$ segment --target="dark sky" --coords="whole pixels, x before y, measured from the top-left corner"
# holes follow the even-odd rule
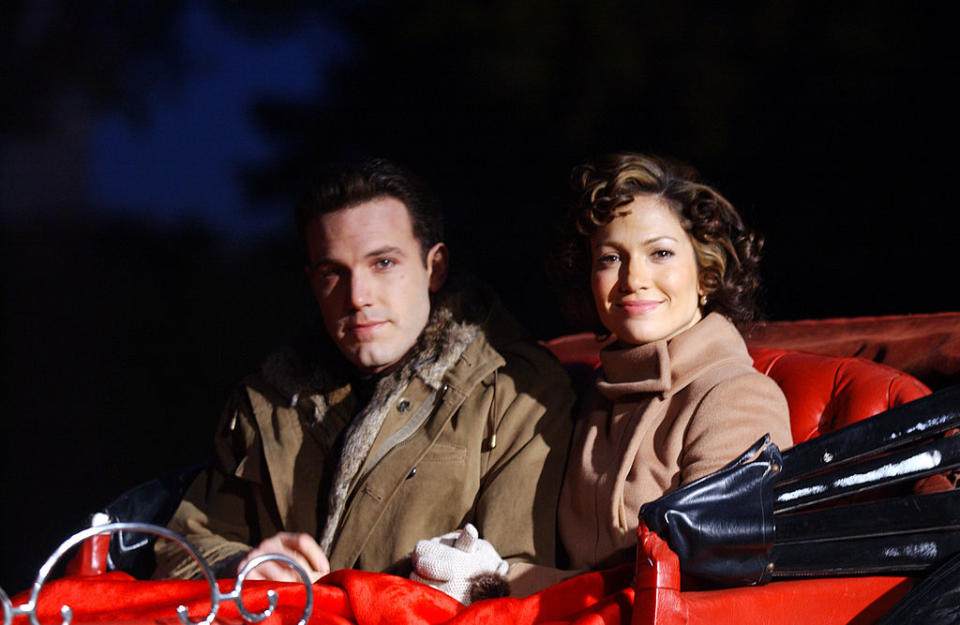
[[[0,584],[9,594],[26,588],[43,559],[92,511],[135,483],[207,458],[211,431],[229,389],[313,310],[287,217],[301,180],[322,162],[366,155],[391,156],[421,173],[435,186],[447,210],[453,261],[487,279],[539,339],[567,331],[542,271],[553,228],[566,200],[569,167],[600,152],[632,148],[690,160],[766,237],[766,311],[773,320],[960,310],[960,295],[954,283],[958,120],[953,99],[959,67],[949,11],[931,3],[789,2],[724,5],[587,1],[362,3],[333,0],[315,4],[193,2],[48,2],[0,4],[0,75],[7,76],[0,101],[0,258],[3,268],[1,501],[23,507],[0,531]]]
[[[949,30],[933,8],[858,4],[826,9],[799,3],[729,8],[627,8],[621,3],[570,3],[571,8],[543,11],[542,3],[493,5],[475,15],[464,5],[440,3],[410,12],[391,2],[360,7],[335,2],[331,11],[236,10],[216,2],[170,3],[161,37],[166,56],[149,47],[111,55],[114,96],[93,105],[65,97],[66,125],[74,115],[78,138],[63,142],[47,123],[46,141],[60,142],[59,163],[50,158],[23,158],[22,142],[6,149],[5,216],[45,216],[56,210],[140,224],[155,231],[193,225],[234,246],[255,238],[280,238],[289,231],[289,208],[299,189],[297,175],[326,160],[368,155],[391,155],[421,172],[436,186],[449,212],[455,259],[492,282],[527,321],[541,290],[511,276],[513,258],[537,265],[565,200],[565,174],[575,162],[615,149],[648,150],[681,158],[697,166],[767,238],[767,315],[776,319],[927,312],[956,308],[960,299],[933,278],[948,261],[950,208],[957,118],[946,94],[956,80],[957,62]],[[108,80],[93,71],[75,90],[93,92]],[[483,238],[505,236],[522,244],[498,247],[492,257]],[[83,25],[89,39],[109,33],[96,18]],[[49,177],[78,170],[74,189]],[[23,177],[15,170],[34,162],[39,174]],[[817,284],[819,289],[801,295],[803,283]],[[888,292],[890,280],[910,289]],[[59,186],[53,201],[39,201]]]

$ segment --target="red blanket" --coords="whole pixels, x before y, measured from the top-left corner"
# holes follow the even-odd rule
[[[498,599],[482,601],[466,607],[435,589],[396,576],[349,570],[335,571],[314,585],[314,607],[309,625],[344,624],[370,625],[381,624],[425,625],[481,623],[627,625],[630,621],[634,594],[630,585],[633,565],[625,565],[614,569],[578,576],[524,599]],[[39,594],[37,614],[42,624],[60,624],[60,606],[67,605],[74,611],[73,623],[179,623],[176,611],[178,605],[187,606],[192,620],[199,621],[206,617],[211,606],[208,583],[201,581],[137,581],[122,572],[89,577],[69,577],[48,583]],[[270,625],[295,625],[302,615],[306,589],[300,584],[246,581],[242,594],[248,611],[257,613],[268,607],[266,592],[272,588],[280,596],[274,614],[263,623]],[[234,601],[220,603],[216,621],[223,623],[242,623]],[[25,592],[13,597],[13,606],[19,606],[27,602],[30,593]],[[220,581],[220,593],[233,590],[233,581]],[[13,625],[28,625],[26,617],[16,617]]]

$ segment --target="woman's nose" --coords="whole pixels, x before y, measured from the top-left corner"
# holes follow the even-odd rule
[[[625,292],[633,292],[648,287],[649,273],[642,260],[632,260],[622,265],[620,280],[621,289]]]

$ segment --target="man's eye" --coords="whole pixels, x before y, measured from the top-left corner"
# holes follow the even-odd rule
[[[343,275],[343,270],[335,265],[326,265],[324,266],[317,267],[314,273],[314,279],[321,281],[327,284],[331,284],[337,281]]]
[[[382,258],[375,261],[374,265],[376,269],[380,270],[384,270],[388,269],[392,267],[396,264],[394,260],[387,258]]]

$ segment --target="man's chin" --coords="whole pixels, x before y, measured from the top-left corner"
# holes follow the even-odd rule
[[[356,351],[350,359],[357,368],[364,374],[379,374],[389,370],[401,359],[399,358],[391,358],[387,355],[362,349]]]
[[[390,345],[380,345],[376,346],[359,344],[351,347],[353,348],[344,354],[362,373],[370,375],[388,373],[405,361],[410,353],[416,348],[416,344],[405,350],[398,349],[390,349]]]

